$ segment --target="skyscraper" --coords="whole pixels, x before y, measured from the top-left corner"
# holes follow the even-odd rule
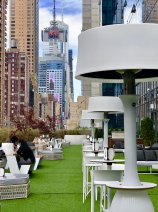
[[[5,126],[10,127],[14,122],[15,118],[25,117],[24,116],[26,111],[27,112],[29,108],[29,63],[28,56],[23,52],[19,52],[16,45],[16,41],[14,40],[13,39],[11,47],[6,53],[6,63],[5,72],[5,99],[4,97],[5,103]]]
[[[53,19],[54,20],[50,21],[50,26],[43,29],[41,35],[42,33],[43,49],[43,57],[40,58],[38,78],[38,92],[41,93],[45,92],[49,94],[52,94],[53,98],[53,101],[58,102],[60,103],[60,107],[61,115],[63,122],[64,123],[65,123],[65,119],[67,119],[69,112],[69,107],[68,107],[71,96],[71,93],[70,84],[72,84],[70,81],[70,75],[72,70],[70,70],[69,60],[68,43],[68,25],[66,24],[62,21],[57,21],[56,18],[55,7],[55,3],[54,1]]]
[[[38,63],[38,44],[39,40],[38,35],[38,30],[39,24],[38,26],[39,14],[39,4],[38,0],[10,0],[10,44],[12,39],[16,39],[18,42],[18,48],[20,52],[24,52],[28,55],[29,61],[30,79],[30,106],[34,106],[35,117],[36,116],[37,118],[38,104],[37,81]]]
[[[4,96],[5,92],[4,88],[5,84],[4,85],[5,73],[5,52],[6,34],[6,18],[7,10],[7,0],[1,0],[0,3],[0,126],[1,128],[4,124]]]

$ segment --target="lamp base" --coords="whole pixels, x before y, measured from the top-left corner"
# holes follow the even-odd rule
[[[154,212],[154,208],[152,203],[146,191],[146,189],[148,189],[152,188],[156,186],[156,184],[150,183],[141,183],[141,185],[139,186],[125,186],[119,183],[114,183],[110,182],[107,186],[109,187],[118,189],[112,201],[109,212],[132,212]]]

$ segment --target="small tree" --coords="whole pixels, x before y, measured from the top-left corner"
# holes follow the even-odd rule
[[[153,122],[151,118],[147,117],[145,117],[141,122],[141,137],[143,138],[145,145],[151,146],[154,142],[155,135],[155,131],[153,127]]]
[[[40,134],[47,134],[52,135],[53,131],[54,133],[53,117],[48,116],[47,115],[46,120],[36,119],[34,118],[34,114],[33,110],[30,109],[25,115],[25,117],[20,117],[16,116],[12,121],[13,124],[15,128],[11,131],[11,135],[19,134],[19,136],[26,139],[27,140],[29,140],[29,138],[32,138],[33,134],[32,132],[36,132],[36,136],[38,136]],[[32,129],[33,131],[31,132]],[[37,130],[39,131],[34,131]],[[32,136],[31,135],[32,133]]]

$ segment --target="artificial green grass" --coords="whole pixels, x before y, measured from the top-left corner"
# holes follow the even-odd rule
[[[64,148],[64,160],[50,161],[43,160],[40,168],[33,172],[30,178],[30,196],[26,199],[2,200],[0,203],[0,212],[90,212],[90,194],[83,205],[82,198],[82,184],[83,180],[82,175],[82,146],[71,146]],[[158,174],[140,174],[140,181],[158,183]],[[158,189],[157,187],[148,191],[150,197],[153,203],[155,208],[155,212],[158,212],[158,200],[157,202],[158,194]],[[99,200],[95,204],[95,212],[99,212]],[[123,156],[117,153],[116,158],[120,158]],[[141,171],[146,170],[146,166],[142,169],[141,167]]]

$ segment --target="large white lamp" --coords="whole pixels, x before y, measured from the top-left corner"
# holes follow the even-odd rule
[[[96,97],[90,97],[89,99],[88,106],[88,110],[91,111],[100,112],[104,113],[104,120],[103,118],[104,126],[104,136],[103,147],[106,148],[108,147],[108,123],[109,119],[108,118],[108,114],[121,113],[123,113],[123,105],[119,97],[105,96],[100,96]]]
[[[91,122],[91,134],[92,138],[95,138],[95,133],[94,120],[103,120],[104,118],[104,113],[102,112],[103,113],[98,112],[94,112],[87,110],[82,110],[82,112],[81,119],[84,120],[90,120]]]
[[[136,104],[139,97],[135,93],[135,81],[148,81],[158,77],[158,61],[157,57],[158,49],[158,24],[126,24],[124,25],[113,25],[94,28],[81,33],[79,37],[78,61],[77,62],[76,78],[79,79],[85,78],[93,80],[97,80],[108,82],[112,81],[117,82],[123,81],[124,85],[124,95],[120,96],[122,102],[124,107],[124,121],[125,125],[124,129],[125,133],[125,171],[123,181],[121,184],[108,183],[110,187],[118,188],[118,190],[113,200],[110,208],[110,212],[141,212],[153,212],[154,210],[153,206],[145,190],[156,186],[155,184],[151,183],[140,182],[138,175],[137,168],[136,143]]]

